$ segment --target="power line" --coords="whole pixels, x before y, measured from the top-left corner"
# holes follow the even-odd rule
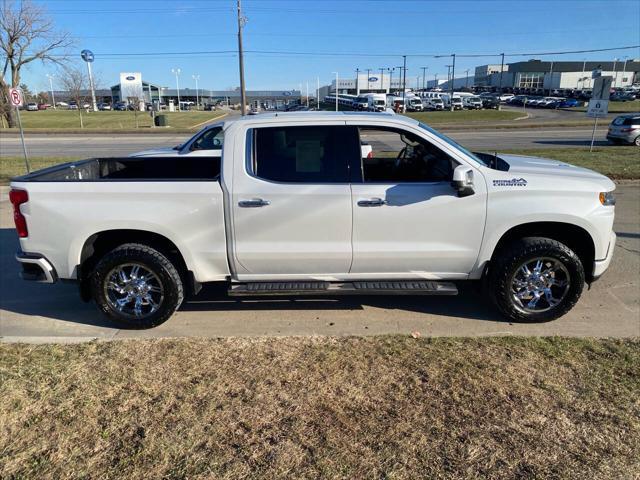
[[[414,53],[410,54],[394,53],[339,52],[286,51],[268,50],[246,50],[245,53],[287,56],[336,56],[359,57],[401,57],[405,55],[409,57],[436,58],[446,58],[452,56],[454,53]],[[96,55],[104,58],[113,57],[136,57],[165,56],[171,55],[188,56],[236,54],[237,50],[218,50],[216,51],[194,51],[172,52],[117,52],[103,53],[97,52]],[[596,49],[588,49],[564,51],[542,52],[530,52],[504,53],[506,57],[529,56],[542,56],[576,54],[627,50],[640,48],[640,45],[615,47]],[[501,56],[501,53],[476,53],[462,54],[456,53],[457,58],[470,58],[493,57]],[[63,54],[54,56],[57,58],[75,58],[76,54]]]

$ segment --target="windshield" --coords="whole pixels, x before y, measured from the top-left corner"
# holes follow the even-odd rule
[[[420,128],[424,129],[443,141],[466,154],[470,158],[475,161],[479,164],[483,166],[490,166],[477,156],[448,137],[435,130],[423,123],[419,123]]]
[[[377,105],[385,105],[385,101],[381,100],[376,100],[375,103]]]
[[[430,100],[432,101],[430,102],[435,103],[442,103],[442,100],[438,98],[435,98]]]

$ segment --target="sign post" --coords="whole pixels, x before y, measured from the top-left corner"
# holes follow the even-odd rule
[[[11,88],[9,91],[9,95],[11,104],[15,107],[20,132],[21,140],[27,173],[30,173],[30,167],[26,148],[25,143],[23,130],[19,108],[24,102],[22,93],[19,88]]]
[[[592,136],[590,146],[590,152],[592,152],[595,139],[595,135],[597,127],[598,118],[606,117],[608,113],[608,107],[612,77],[610,76],[601,76],[599,71],[595,70],[592,75],[594,79],[594,83],[592,95],[588,105],[587,114],[588,117],[594,118],[594,124],[592,132]]]
[[[91,93],[92,101],[92,107],[93,111],[98,111],[95,93],[95,90],[93,78],[91,64],[94,60],[94,54],[89,50],[86,49],[81,51],[81,58],[86,62],[88,71],[90,89]]]

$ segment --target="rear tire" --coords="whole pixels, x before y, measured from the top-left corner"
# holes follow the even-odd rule
[[[497,254],[489,269],[487,283],[493,302],[499,311],[508,319],[517,322],[544,322],[553,320],[562,316],[571,310],[581,296],[585,281],[584,268],[578,256],[564,244],[551,239],[540,237],[528,237],[514,241]]]
[[[635,146],[639,146],[640,148],[640,135],[637,137],[636,137],[633,143]]]
[[[122,245],[109,252],[98,262],[91,277],[91,287],[92,295],[98,307],[109,319],[126,328],[141,329],[152,328],[164,322],[177,310],[184,298],[183,282],[177,269],[162,253],[146,245],[132,243]]]

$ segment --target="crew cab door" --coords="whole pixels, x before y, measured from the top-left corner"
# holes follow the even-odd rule
[[[360,155],[356,128],[345,126],[345,121],[320,124],[291,126],[291,122],[279,125],[274,123],[252,124],[241,133],[246,140],[243,158],[234,157],[232,201],[233,223],[233,265],[239,280],[319,278],[323,276],[348,273],[352,257],[351,247],[352,217],[349,178],[349,158]]]
[[[471,270],[478,256],[484,229],[486,205],[486,186],[479,170],[475,171],[475,194],[461,198],[451,185],[453,169],[460,164],[460,153],[419,126],[375,125],[359,125],[360,140],[371,145],[371,153],[352,168],[353,252],[352,274],[369,274],[376,277],[433,278],[464,278]]]

